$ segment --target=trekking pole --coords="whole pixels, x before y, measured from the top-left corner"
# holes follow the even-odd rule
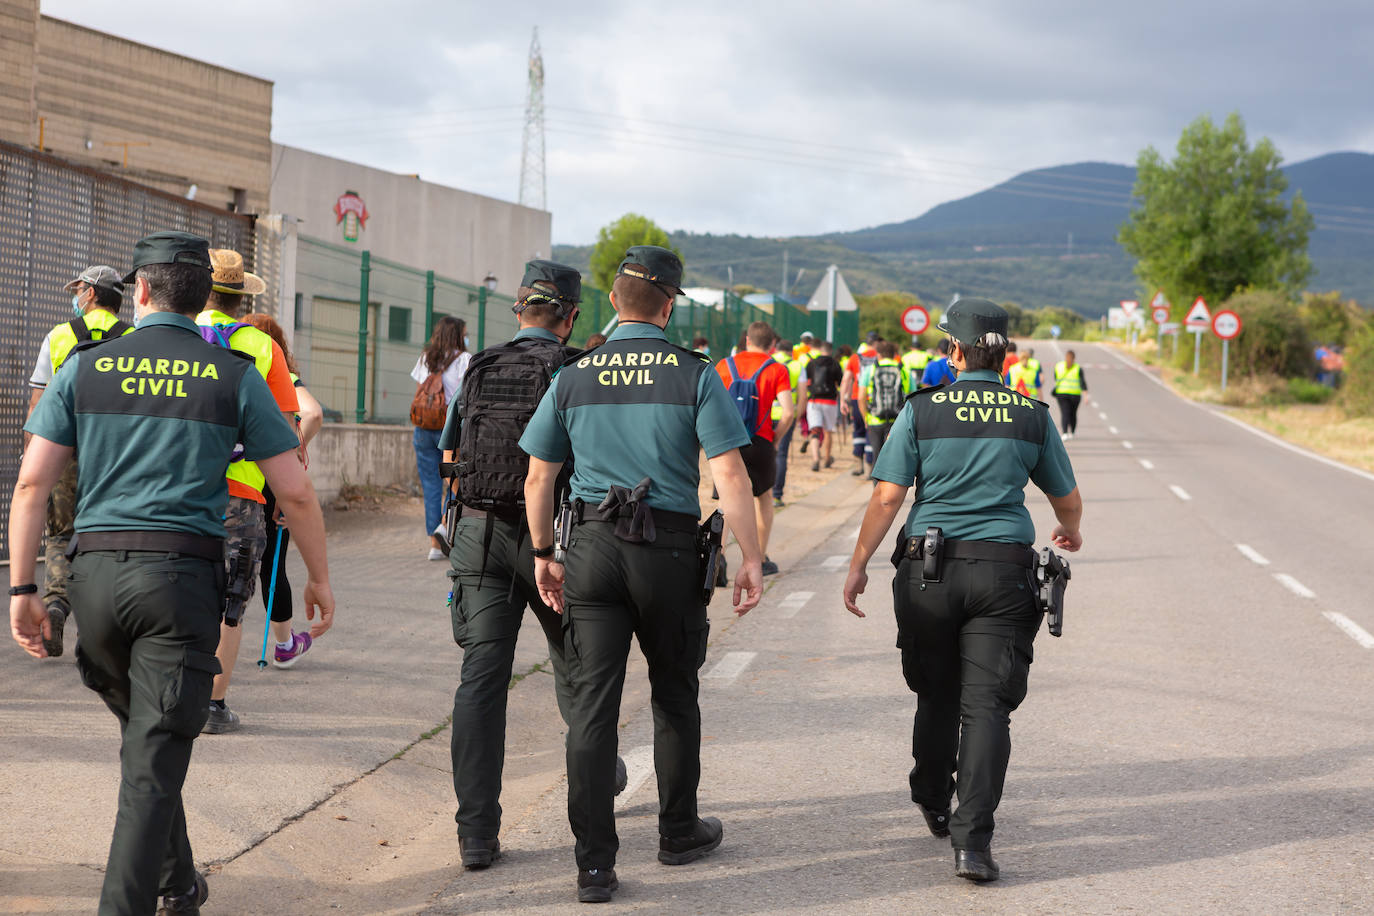
[[[277,531],[272,570],[266,604],[266,617],[264,625],[264,633],[260,658],[257,663],[259,670],[265,669],[268,664],[266,656],[271,623],[271,614],[278,574],[278,570],[283,560],[281,553],[284,527],[279,525]]]

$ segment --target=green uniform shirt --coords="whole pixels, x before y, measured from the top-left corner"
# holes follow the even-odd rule
[[[27,432],[61,445],[75,447],[80,457],[75,530],[172,530],[223,538],[223,517],[228,496],[225,474],[237,443],[248,460],[265,459],[297,448],[299,442],[251,361],[203,340],[193,318],[169,312],[155,312],[144,318],[137,332],[75,352],[65,361],[24,427]]]
[[[655,509],[700,516],[698,449],[711,458],[751,442],[740,416],[711,364],[688,350],[671,345],[660,328],[643,322],[621,322],[605,344],[560,370],[518,443],[525,452],[544,461],[560,463],[572,455],[576,464],[571,481],[572,495],[594,506],[603,501],[611,485],[633,488],[646,476],[653,481],[646,502]]]
[[[1053,498],[1067,495],[1077,486],[1066,451],[1046,405],[1006,389],[996,371],[963,371],[955,384],[918,391],[904,406],[873,469],[874,478],[905,486],[917,483],[914,505],[905,524],[907,536],[922,536],[928,527],[940,527],[946,538],[1032,544],[1035,529],[1024,503],[1024,490],[1028,480]]]
[[[461,430],[461,420],[459,413],[461,398],[461,385],[459,391],[451,400],[446,417],[446,421],[439,439],[438,446],[440,450],[451,451],[457,449]],[[558,344],[564,343],[553,332],[543,328],[523,328],[514,335],[512,342],[524,339],[536,339]]]

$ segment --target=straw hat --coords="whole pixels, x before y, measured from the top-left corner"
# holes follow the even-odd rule
[[[260,277],[245,271],[243,257],[236,251],[229,249],[210,249],[209,253],[211,258],[213,288],[216,292],[240,295],[259,295],[266,291],[266,284]]]

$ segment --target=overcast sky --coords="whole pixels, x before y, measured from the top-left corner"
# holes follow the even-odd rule
[[[1368,90],[1374,79],[1374,5],[1365,0],[1309,0],[1303,4],[1164,0],[1124,3],[1107,0],[847,0],[843,3],[589,0],[578,2],[239,0],[231,5],[143,0],[43,0],[44,13],[275,81],[273,140],[509,200],[518,196],[530,37],[538,25],[544,60],[548,199],[555,243],[588,243],[598,228],[627,211],[642,212],[669,229],[772,236],[814,234],[904,220],[1033,168],[1089,160],[1130,163],[1147,144],[1171,151],[1183,126],[1200,114],[1242,113],[1252,140],[1268,135],[1290,163],[1336,150],[1374,150]]]

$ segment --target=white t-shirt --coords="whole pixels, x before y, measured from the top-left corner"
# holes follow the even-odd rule
[[[471,360],[471,354],[467,352],[459,352],[443,372],[442,378],[446,402],[451,402],[461,385],[462,379]],[[424,382],[429,376],[429,371],[425,364],[423,352],[411,373],[411,377],[419,384]]]
[[[53,379],[53,372],[51,354],[51,337],[53,332],[49,331],[42,341],[34,371],[29,382],[31,387],[37,389],[44,389]]]

